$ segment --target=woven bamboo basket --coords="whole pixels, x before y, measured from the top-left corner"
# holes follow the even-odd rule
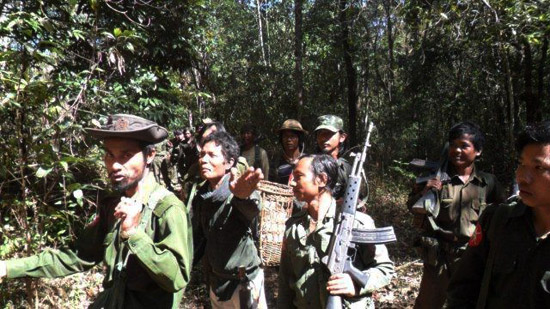
[[[259,219],[259,247],[260,255],[263,265],[268,266],[277,266],[280,262],[282,244],[285,228],[285,223],[292,213],[293,203],[293,194],[290,186],[267,181],[260,181],[258,188],[261,196],[262,204],[262,208]]]

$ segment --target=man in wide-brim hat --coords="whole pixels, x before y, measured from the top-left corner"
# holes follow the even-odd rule
[[[308,133],[302,126],[300,122],[294,119],[286,119],[283,123],[280,128],[278,128],[276,132],[279,137],[279,141],[282,147],[282,150],[279,155],[272,160],[273,164],[270,179],[275,182],[283,184],[289,184],[292,172],[300,156],[304,153],[305,141],[305,137]]]
[[[155,155],[155,144],[167,138],[167,130],[149,120],[133,115],[117,114],[109,117],[107,123],[100,128],[88,128],[87,133],[102,140],[105,151],[104,163],[111,183],[117,193],[100,202],[94,219],[86,227],[73,246],[56,250],[46,250],[34,256],[30,257],[0,262],[0,278],[5,275],[9,278],[30,277],[59,277],[87,270],[103,261],[107,272],[103,283],[104,291],[99,294],[90,308],[177,308],[190,275],[192,240],[186,211],[182,203],[177,197],[155,181],[153,174],[149,169]]]

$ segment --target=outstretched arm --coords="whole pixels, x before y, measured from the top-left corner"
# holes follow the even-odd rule
[[[59,249],[46,249],[40,253],[34,256],[4,261],[0,262],[0,278],[5,277],[9,278],[32,277],[60,277],[88,270],[101,261],[104,253],[103,244],[105,237],[106,214],[98,214],[92,222],[87,225],[73,246]]]

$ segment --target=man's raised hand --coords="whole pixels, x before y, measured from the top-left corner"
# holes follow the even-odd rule
[[[259,169],[254,169],[253,167],[249,167],[242,175],[238,176],[238,171],[234,166],[231,170],[230,187],[231,192],[237,197],[243,199],[247,199],[252,193],[256,188],[260,180],[264,179],[263,172]]]

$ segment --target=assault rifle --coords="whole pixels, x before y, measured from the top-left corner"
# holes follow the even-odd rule
[[[355,157],[344,197],[344,203],[336,218],[336,224],[333,236],[331,238],[329,246],[328,255],[324,257],[322,261],[328,268],[331,275],[342,273],[347,273],[357,283],[361,286],[365,286],[369,279],[369,275],[356,268],[352,263],[355,258],[356,249],[355,251],[356,244],[382,244],[396,241],[394,230],[391,226],[382,228],[370,229],[353,229],[354,220],[357,206],[361,181],[361,174],[366,157],[369,141],[373,126],[372,121],[369,125],[365,142],[362,152],[355,154]],[[342,308],[342,303],[341,296],[335,295],[329,295],[327,302],[327,309],[338,308]]]
[[[419,184],[424,183],[431,179],[435,178],[439,180],[443,183],[449,181],[450,179],[446,172],[448,161],[448,153],[449,145],[447,142],[443,149],[438,163],[418,159],[414,159],[410,162],[410,166],[430,169],[433,173],[435,169],[435,174],[417,178],[415,183]],[[431,217],[437,217],[439,210],[438,195],[436,190],[432,189],[425,193],[422,197],[420,197],[411,208],[412,213],[423,215],[427,214]]]

